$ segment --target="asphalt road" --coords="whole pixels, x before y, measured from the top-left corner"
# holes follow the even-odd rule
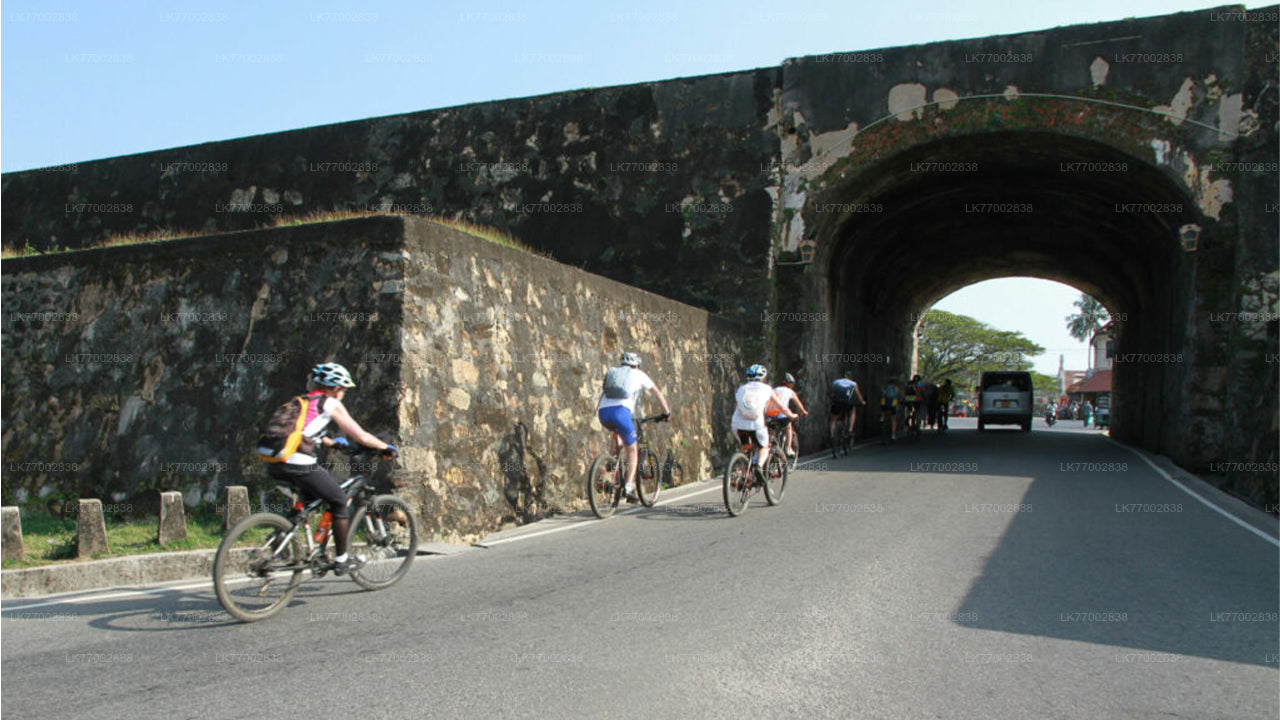
[[[228,621],[206,583],[134,593],[94,593],[73,599],[6,601],[0,628],[0,711],[8,718],[514,718],[640,717],[666,718],[1280,718],[1279,650],[1280,558],[1273,526],[1253,533],[1174,486],[1127,449],[1077,425],[977,433],[971,420],[956,419],[950,433],[911,444],[861,447],[848,458],[815,460],[794,473],[782,506],[753,506],[739,519],[725,515],[717,485],[700,486],[672,503],[592,523],[579,518],[548,520],[449,556],[421,556],[403,583],[376,594],[334,577],[304,584],[293,605],[271,621],[247,625]]]

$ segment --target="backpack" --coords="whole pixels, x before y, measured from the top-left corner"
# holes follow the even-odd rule
[[[261,426],[256,448],[271,448],[272,454],[264,454],[260,451],[255,453],[259,459],[267,462],[278,463],[284,462],[298,450],[308,454],[314,454],[315,440],[311,438],[304,438],[302,433],[305,426],[310,399],[300,395],[277,407]]]
[[[851,381],[848,385],[843,384],[833,383],[833,398],[836,402],[844,404],[852,404],[856,384]]]
[[[629,377],[631,368],[626,366],[611,367],[607,372],[605,377],[603,390],[606,398],[613,399],[625,399],[630,397],[626,382]]]
[[[895,384],[888,384],[884,389],[883,393],[885,398],[889,400],[896,400],[899,396],[899,387]]]
[[[764,405],[767,401],[767,399],[762,400],[759,394],[752,392],[749,390],[743,393],[742,399],[737,408],[737,413],[744,419],[750,421],[756,421],[761,418]]]

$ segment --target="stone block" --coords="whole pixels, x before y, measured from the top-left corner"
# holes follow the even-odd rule
[[[0,556],[3,560],[23,560],[25,556],[21,528],[19,508],[15,507],[2,507],[0,511],[0,524],[3,530],[3,544]]]
[[[225,502],[223,506],[224,530],[228,530],[238,522],[249,515],[251,510],[249,503],[248,490],[246,486],[227,486]]]
[[[77,557],[86,559],[95,554],[108,552],[109,548],[105,525],[105,520],[101,500],[97,499],[81,499],[78,506],[77,523]]]
[[[187,534],[183,497],[182,492],[170,491],[161,493],[160,511],[158,533],[158,542],[161,546],[187,539]]]

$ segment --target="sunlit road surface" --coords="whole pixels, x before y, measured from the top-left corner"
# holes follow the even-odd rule
[[[247,626],[228,620],[205,582],[141,594],[116,590],[64,599],[4,602],[1,710],[6,717],[114,718],[381,717],[952,718],[1280,718],[1278,554],[1273,517],[1236,509],[1202,486],[1196,490],[1243,519],[1239,525],[1161,476],[1130,450],[1074,423],[977,433],[972,419],[955,419],[950,433],[886,447],[866,445],[840,460],[813,458],[794,473],[782,506],[754,505],[739,519],[726,516],[717,483],[685,488],[660,508],[632,510],[601,523],[576,516],[535,524],[449,556],[421,556],[403,583],[376,594],[334,577],[304,584],[292,606],[272,620]]]

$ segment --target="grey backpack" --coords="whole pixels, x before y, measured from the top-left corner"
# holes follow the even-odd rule
[[[610,368],[607,372],[604,381],[603,391],[607,399],[627,399],[630,395],[626,385],[631,369],[630,367],[624,366]]]

